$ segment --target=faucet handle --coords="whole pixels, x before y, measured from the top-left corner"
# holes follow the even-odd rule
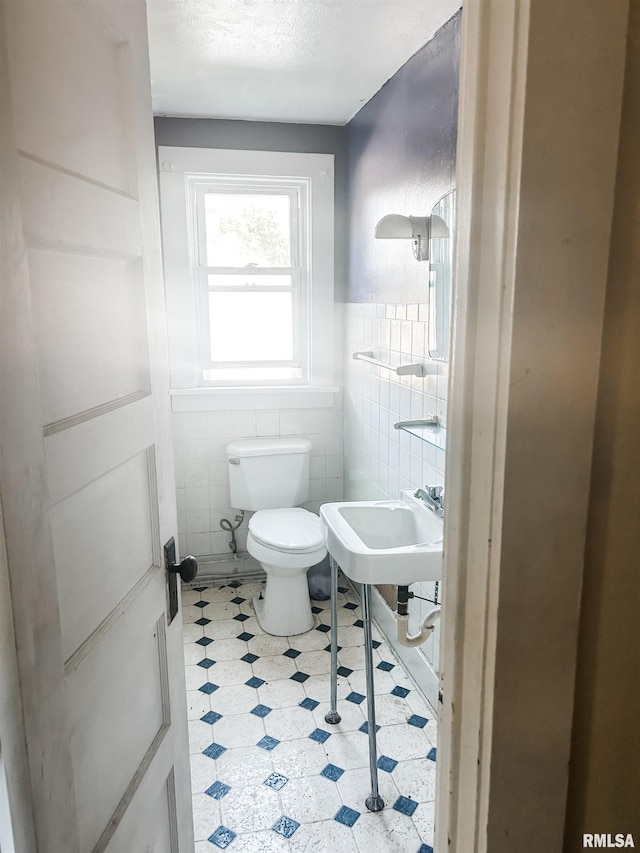
[[[444,496],[444,489],[442,486],[428,485],[426,490],[431,498],[437,500],[441,500]]]

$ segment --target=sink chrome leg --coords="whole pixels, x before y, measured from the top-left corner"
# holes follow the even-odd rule
[[[378,780],[375,705],[371,614],[371,588],[369,584],[362,584],[363,619],[365,636],[365,656],[366,678],[368,725],[369,754],[371,789],[371,793],[364,803],[370,811],[379,811],[383,809],[385,804],[378,790]]]
[[[331,635],[330,639],[331,651],[330,703],[330,709],[325,716],[325,721],[330,724],[336,724],[340,722],[341,718],[337,709],[337,702],[338,630],[337,602],[338,588],[338,565],[334,559],[330,556],[331,578]]]

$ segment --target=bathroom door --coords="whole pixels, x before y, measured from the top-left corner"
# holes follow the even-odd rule
[[[168,374],[145,8],[144,0],[0,0],[0,86],[2,90],[2,281],[1,488],[24,719],[33,816],[39,853],[185,853],[193,848],[180,618],[169,625],[162,546],[176,531],[169,421]]]

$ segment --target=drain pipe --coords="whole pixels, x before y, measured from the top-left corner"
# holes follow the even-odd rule
[[[397,599],[397,611],[396,615],[397,629],[397,637],[400,644],[406,647],[415,647],[425,642],[431,634],[435,628],[435,622],[441,617],[441,607],[437,606],[427,613],[420,625],[420,629],[418,633],[414,635],[409,635],[409,627],[408,604],[410,596],[408,586],[398,586]]]

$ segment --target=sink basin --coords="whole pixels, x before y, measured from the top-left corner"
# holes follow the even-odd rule
[[[416,582],[441,579],[442,572],[443,521],[409,491],[402,491],[400,500],[339,502],[323,504],[320,508],[320,516],[325,526],[327,549],[347,576],[358,583],[406,585]]]

